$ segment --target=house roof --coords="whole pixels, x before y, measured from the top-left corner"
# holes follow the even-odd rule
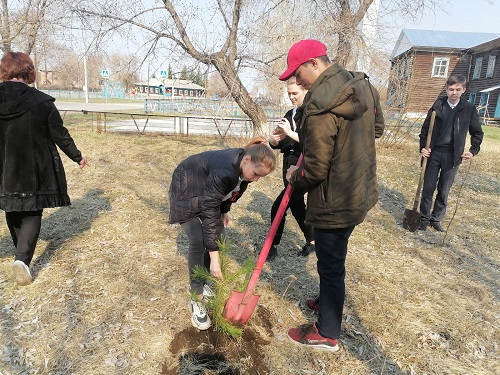
[[[467,48],[468,52],[476,53],[480,53],[497,49],[500,49],[500,38],[497,38],[486,42],[479,45],[474,46],[468,49]]]
[[[134,85],[157,87],[161,85],[168,88],[173,86],[178,89],[206,90],[201,86],[196,84],[191,81],[187,80],[173,79],[158,79],[153,77],[148,80],[134,83]]]
[[[476,46],[500,37],[500,33],[487,33],[465,32],[438,31],[432,30],[407,29],[403,29],[396,43],[391,55],[391,59],[411,49],[428,50],[458,51]]]

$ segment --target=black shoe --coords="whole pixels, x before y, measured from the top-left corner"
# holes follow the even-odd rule
[[[421,220],[419,224],[417,229],[423,231],[425,231],[429,225],[429,223],[430,222],[426,221]]]
[[[441,226],[440,222],[435,221],[431,221],[430,224],[430,226],[434,229],[439,232],[445,232],[445,229]]]
[[[276,246],[272,246],[270,249],[266,259],[266,261],[272,261],[276,258],[277,254],[277,250]]]
[[[301,256],[308,256],[310,253],[315,251],[315,245],[310,242],[307,242],[302,248],[298,255]]]

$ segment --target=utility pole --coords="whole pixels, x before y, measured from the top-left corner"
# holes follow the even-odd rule
[[[84,89],[83,87],[85,94],[85,102],[87,103],[89,102],[88,89],[88,81],[87,64],[87,60],[86,55],[83,56],[84,70]]]

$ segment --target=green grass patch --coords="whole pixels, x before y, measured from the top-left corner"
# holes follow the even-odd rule
[[[483,129],[485,138],[490,139],[488,140],[500,141],[500,127],[487,126],[483,126],[482,129]]]

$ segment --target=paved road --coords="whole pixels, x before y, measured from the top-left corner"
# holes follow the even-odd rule
[[[133,102],[129,103],[95,103],[73,102],[67,102],[56,100],[55,105],[60,110],[74,110],[79,111],[83,110],[94,111],[98,111],[115,112],[126,109],[127,110],[132,110],[137,109],[143,111],[144,105],[142,101]]]

